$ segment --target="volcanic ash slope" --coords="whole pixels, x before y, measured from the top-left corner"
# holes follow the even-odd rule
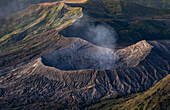
[[[12,103],[15,107],[19,106],[23,106],[33,104],[38,101],[43,102],[47,101],[53,103],[60,103],[69,105],[74,103],[84,103],[88,104],[92,102],[96,102],[103,99],[113,97],[119,95],[126,95],[131,93],[138,92],[146,90],[155,84],[164,77],[169,74],[170,70],[169,66],[170,62],[170,51],[170,41],[154,41],[150,42],[142,41],[123,49],[118,50],[114,50],[106,48],[99,47],[79,38],[75,38],[74,42],[73,42],[66,46],[45,55],[40,58],[25,65],[16,68],[10,71],[6,72],[0,74],[0,106],[6,108]],[[100,52],[103,55],[97,56],[96,52]]]

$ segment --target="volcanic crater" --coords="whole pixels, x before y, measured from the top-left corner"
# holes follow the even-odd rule
[[[68,71],[73,70],[88,69],[109,70],[113,69],[122,68],[132,67],[136,65],[143,59],[147,56],[152,48],[152,46],[145,41],[138,42],[138,43],[123,49],[116,50],[107,48],[102,48],[104,47],[97,46],[89,42],[79,38],[76,38],[75,42],[72,43],[68,45],[64,48],[58,50],[54,50],[54,51],[48,54],[41,57],[42,59],[42,63],[47,66],[55,67],[55,68]]]

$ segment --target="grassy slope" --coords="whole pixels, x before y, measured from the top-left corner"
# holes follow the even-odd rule
[[[166,110],[170,109],[170,75],[168,75],[154,86],[145,92],[137,95],[134,95],[123,98],[115,99],[109,99],[96,104],[89,107],[87,110],[92,110],[96,109],[107,110],[113,109],[114,110],[118,109],[121,110],[131,110],[135,109],[140,110],[152,110],[150,109],[157,110]]]
[[[45,2],[54,2],[59,0],[1,0],[0,3],[0,17],[3,16],[7,16],[18,11],[22,11],[21,10],[26,8],[31,4],[35,4]],[[137,3],[145,6],[159,8],[170,8],[170,1],[168,0],[121,0],[123,1],[127,1]],[[73,1],[81,1],[79,0],[72,0]],[[69,0],[66,0],[67,2],[71,0]],[[95,0],[98,1],[102,1],[100,0]]]
[[[65,5],[61,4],[51,5],[32,5],[28,8],[23,11],[11,16],[6,19],[1,19],[0,22],[0,67],[4,67],[8,66],[25,61],[27,61],[39,55],[48,48],[53,48],[59,40],[59,38],[63,38],[62,36],[57,34],[63,27],[66,27],[71,24],[74,20],[78,18],[82,15],[81,8],[70,8]],[[146,11],[146,16],[149,12],[151,15],[156,14],[162,14],[166,13],[166,10],[162,11],[158,11],[157,9],[143,7],[132,3],[116,1],[95,2],[90,0],[84,4],[77,4],[74,6],[82,6],[85,11],[93,18],[92,23],[98,24],[105,23],[109,25],[113,28],[115,28],[118,33],[119,37],[118,41],[135,42],[143,39],[152,40],[165,39],[169,39],[170,33],[168,33],[170,29],[163,23],[151,20],[145,20],[135,21],[130,23],[123,20],[127,19],[127,15],[132,12],[127,10],[134,10],[133,7],[136,7],[136,10],[134,14],[136,16],[144,9],[153,10],[151,11]],[[87,27],[76,27],[72,26],[64,30],[60,33],[65,36],[76,37],[83,37],[87,40],[95,43],[89,38],[83,34],[82,34],[84,30],[86,34]],[[115,17],[119,17],[121,16],[126,16],[120,20],[115,20]]]
[[[90,0],[83,4],[70,4],[68,5],[82,7],[84,12],[88,17],[84,17],[79,21],[83,24],[80,26],[74,25],[69,27],[65,29],[61,32],[62,35],[70,37],[74,36],[83,38],[84,39],[94,43],[98,44],[86,35],[88,27],[88,25],[85,25],[90,23],[93,25],[102,24],[106,24],[110,26],[117,31],[118,35],[118,42],[123,42],[121,41],[128,42],[136,42],[142,40],[157,40],[170,39],[170,32],[169,34],[170,27],[169,27],[165,24],[163,22],[154,20],[154,16],[160,16],[160,19],[162,19],[164,14],[170,13],[170,10],[166,10],[151,8],[146,7],[132,3],[119,1],[119,0],[99,1]],[[134,16],[138,16],[142,19],[137,20],[133,20]],[[150,17],[149,19],[145,19],[145,15],[146,17]],[[170,21],[168,18],[169,22],[170,22]]]
[[[124,0],[122,1],[127,1],[136,3],[146,6],[158,8],[170,8],[170,1],[168,0]]]
[[[54,2],[59,0],[0,0],[0,18],[2,16],[3,17],[7,16],[22,10],[26,8],[31,4],[36,4],[46,2]]]
[[[63,38],[62,42],[66,41],[65,40],[61,35],[58,35],[58,32],[62,29],[73,23],[74,21],[82,16],[82,9],[80,8],[72,8],[67,6],[63,3],[55,3],[57,4],[49,5],[32,5],[28,8],[21,12],[9,17],[5,20],[1,20],[0,23],[2,23],[2,25],[0,25],[0,67],[3,67],[13,65],[21,62],[30,60],[49,48],[55,47],[56,48],[63,44],[56,44]]]
[[[118,16],[136,16],[153,15],[159,15],[170,14],[170,10],[168,9],[156,9],[142,6],[134,3],[121,1],[119,0],[108,0],[104,1],[94,0],[88,0],[86,3],[82,4],[72,4],[72,6],[74,6],[83,7],[84,11],[88,13],[91,16],[96,18],[99,17],[104,17],[106,18]]]
[[[86,22],[87,21],[83,19],[82,18],[80,22],[84,22],[84,25],[79,26],[75,25],[68,27],[60,32],[62,35],[70,37],[74,36],[76,37],[80,37],[96,44],[97,43],[90,38],[86,33],[88,28],[88,25],[85,25],[89,23],[97,25],[100,24],[106,24],[113,28],[113,30],[115,29],[118,34],[118,38],[117,41],[120,42],[127,42],[125,43],[131,42],[135,43],[141,40],[157,40],[170,39],[170,35],[169,31],[170,29],[168,26],[161,22],[154,20],[137,20],[132,22],[120,20],[110,19],[105,19],[101,18],[103,19],[93,19]]]

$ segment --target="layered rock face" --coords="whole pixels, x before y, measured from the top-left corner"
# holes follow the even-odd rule
[[[76,39],[74,42],[67,46],[54,51],[28,64],[21,66],[10,71],[0,73],[0,105],[2,108],[6,108],[13,103],[14,107],[23,108],[29,108],[33,107],[42,108],[38,105],[37,101],[42,102],[48,102],[53,105],[57,103],[66,105],[81,104],[81,103],[88,104],[104,99],[113,97],[119,95],[126,95],[132,93],[146,90],[152,86],[157,82],[169,74],[170,70],[169,66],[170,62],[170,58],[167,56],[170,56],[170,41],[156,41],[150,42],[142,41],[138,43],[123,49],[115,50],[98,47],[85,41],[81,39]],[[107,55],[116,55],[112,69],[105,70],[96,64],[97,65],[93,65],[96,60],[88,61],[85,56],[89,59],[94,57],[93,53],[100,49],[107,51]],[[88,67],[87,63],[90,63],[91,67]],[[59,60],[59,56],[63,60]],[[79,56],[76,59],[75,56]],[[67,59],[67,55],[69,56]]]

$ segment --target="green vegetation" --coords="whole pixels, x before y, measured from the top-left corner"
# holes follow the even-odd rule
[[[22,10],[26,8],[30,5],[32,4],[36,4],[46,2],[55,2],[59,0],[0,0],[0,17],[3,17],[8,16],[12,14]]]
[[[129,41],[131,42],[143,40],[143,39],[148,40],[157,40],[170,39],[170,34],[167,34],[166,36],[165,32],[169,29],[169,27],[165,25],[165,24],[155,20],[136,20],[138,21],[128,23],[128,24],[127,28],[122,29],[118,30],[118,32],[121,37],[119,37],[119,41]]]
[[[125,1],[132,2],[140,4],[145,6],[159,8],[170,8],[170,0],[122,0]]]
[[[160,21],[150,19],[146,20],[142,19],[131,21],[130,19],[128,20],[120,19],[114,20],[116,19],[105,19],[101,18],[97,19],[90,19],[89,22],[85,20],[87,18],[82,18],[81,21],[82,25],[79,26],[75,25],[70,26],[60,32],[62,35],[70,37],[74,36],[76,37],[80,37],[93,43],[97,44],[98,43],[92,40],[90,35],[89,37],[87,34],[88,30],[88,24],[92,24],[97,25],[102,24],[106,24],[113,28],[114,31],[115,29],[118,35],[117,42],[128,43],[133,43],[137,42],[141,40],[163,40],[170,39],[170,32],[169,34],[170,27],[169,27],[164,23],[163,23]],[[130,21],[132,22],[129,22]]]
[[[88,0],[86,3],[82,4],[68,4],[71,6],[75,6],[82,7],[84,12],[88,13],[88,15],[93,17],[96,18],[102,18],[125,17],[139,16],[152,15],[161,15],[170,14],[170,9],[159,9],[147,7],[139,5],[134,3],[128,2],[117,0],[105,0],[101,1],[95,0]]]
[[[56,44],[62,39],[66,40],[62,35],[72,37],[80,37],[91,42],[96,44],[96,42],[92,41],[91,37],[87,36],[86,33],[88,26],[89,22],[96,25],[99,24],[107,24],[117,31],[118,35],[118,42],[130,42],[130,43],[145,39],[146,40],[155,40],[170,39],[169,27],[165,24],[160,21],[152,20],[153,19],[146,20],[140,19],[134,20],[133,17],[136,16],[145,17],[142,15],[151,16],[156,15],[156,16],[160,15],[161,16],[165,14],[170,13],[170,11],[165,9],[159,9],[149,8],[132,3],[115,0],[111,1],[103,1],[97,2],[92,0],[88,0],[85,4],[68,4],[75,7],[74,8],[68,6],[63,3],[50,4],[46,5],[31,5],[26,9],[4,19],[0,19],[0,68],[9,66],[23,62],[28,61],[37,57],[45,51],[51,49],[59,47],[64,44]],[[82,24],[88,24],[86,25],[81,25],[82,27],[75,25],[70,26],[74,21],[82,16],[82,9],[83,7],[83,11],[89,15],[89,20],[85,17],[81,18],[80,20]],[[74,6],[81,6],[82,8],[78,8]],[[57,33],[60,32],[61,36]],[[132,17],[128,15],[133,15]],[[69,27],[65,29],[65,27]]]
[[[36,4],[46,2],[55,2],[60,0],[1,0],[0,3],[0,18],[2,15],[2,17],[10,15],[14,13],[22,10],[26,8],[31,4]],[[136,3],[144,6],[158,8],[170,8],[170,1],[168,0],[122,0],[120,1],[124,1]],[[123,3],[123,2],[120,3],[116,0],[118,2],[114,4],[109,4],[108,8],[110,7],[110,9],[113,8],[109,6],[116,5],[114,6],[118,6],[116,8],[118,12],[116,12],[118,15],[120,10],[121,12],[121,8],[119,4],[123,4]],[[135,11],[136,8],[132,6],[132,11]],[[97,1],[105,1],[110,2],[107,0],[94,0]],[[129,3],[125,3],[127,4],[124,4],[125,5],[129,5]],[[92,1],[90,0],[87,2],[89,3]],[[99,12],[103,9],[101,9],[97,11],[99,11]],[[140,10],[143,12],[144,12],[144,10]],[[93,4],[94,6],[96,5],[94,4]]]
[[[55,3],[57,4],[43,5],[32,5],[28,8],[23,11],[9,17],[0,21],[1,25],[0,26],[0,67],[4,67],[16,64],[25,61],[27,61],[34,58],[39,55],[44,51],[46,50],[55,48],[60,47],[61,44],[59,44],[61,39],[65,42],[65,38],[64,38],[60,35],[58,35],[58,32],[69,25],[71,25],[74,21],[82,16],[82,9],[80,8],[73,8],[69,7],[63,3]]]
[[[170,9],[158,9],[150,8],[135,4],[136,3],[125,2],[117,0],[107,1],[98,1],[90,0],[83,4],[69,4],[70,6],[74,6],[74,8],[68,6],[63,3],[50,4],[46,5],[32,5],[27,8],[21,12],[15,14],[4,19],[0,18],[0,69],[14,65],[32,60],[40,56],[45,53],[53,50],[58,49],[68,44],[74,40],[74,38],[66,38],[62,36],[76,37],[80,37],[89,41],[93,43],[97,43],[91,40],[93,39],[85,34],[89,25],[90,24],[98,25],[99,24],[106,24],[116,30],[118,34],[118,42],[122,42],[131,43],[139,41],[144,39],[147,40],[157,40],[170,39],[170,27],[161,21],[152,19],[153,16],[162,16],[170,14]],[[97,104],[91,106],[86,109],[128,109],[163,109],[170,108],[169,104],[170,94],[170,87],[169,83],[170,75],[169,75],[157,84],[149,90],[143,93],[122,98],[116,99],[111,99],[103,101]],[[68,108],[68,105],[54,105],[53,108],[59,109]],[[79,18],[81,18],[80,21],[83,25],[78,26],[76,25],[70,25]],[[83,17],[82,9],[83,8],[83,11],[88,14],[89,18]],[[9,107],[10,108],[16,107],[12,103]],[[146,15],[151,17],[148,19],[144,19]],[[34,3],[38,3],[40,1],[34,1]],[[82,7],[81,9],[76,6]],[[28,4],[33,2],[30,1]],[[134,18],[139,17],[141,18]]]
[[[92,38],[87,35],[89,24],[91,25],[106,24],[115,29],[118,34],[118,42],[134,43],[139,41],[142,40],[161,40],[170,39],[170,32],[169,34],[170,27],[166,24],[169,24],[170,20],[167,18],[168,19],[164,19],[170,14],[170,10],[168,9],[158,9],[146,7],[133,3],[120,1],[119,0],[99,1],[93,0],[89,0],[84,4],[67,4],[73,7],[75,6],[82,7],[84,12],[86,16],[85,16],[80,19],[81,25],[73,25],[69,27],[68,27],[60,32],[63,35],[69,37],[75,36],[76,37],[80,37],[91,42],[95,44],[97,44]],[[154,17],[158,17],[155,20]],[[161,21],[166,21],[164,22]]]
[[[170,99],[170,75],[169,75],[165,77],[165,78],[160,81],[154,86],[145,92],[140,94],[134,95],[129,96],[127,97],[116,99],[109,99],[96,104],[91,106],[85,109],[88,110],[99,110],[97,109],[104,110],[169,110],[170,108],[170,103],[169,105]]]

